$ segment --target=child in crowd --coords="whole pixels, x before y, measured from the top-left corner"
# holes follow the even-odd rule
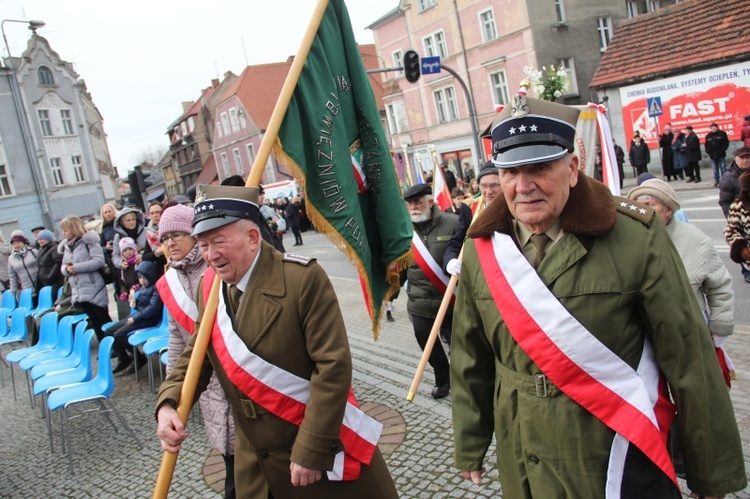
[[[137,330],[156,326],[160,323],[163,313],[163,303],[155,286],[156,270],[153,263],[147,261],[139,264],[136,270],[140,286],[135,302],[135,311],[125,319],[119,321],[112,326],[109,331],[115,338],[114,349],[119,359],[118,365],[114,368],[113,373],[130,374],[134,372],[133,359],[130,353],[131,349],[127,339],[130,334]],[[139,368],[146,364],[146,358],[142,353],[137,352]]]
[[[121,302],[126,302],[130,301],[130,294],[134,286],[138,286],[139,281],[136,272],[136,267],[137,247],[135,241],[129,237],[125,237],[119,240],[119,247],[122,258],[122,268],[119,273],[118,278],[118,285],[119,297]]]

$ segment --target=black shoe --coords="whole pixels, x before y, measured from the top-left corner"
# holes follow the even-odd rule
[[[386,313],[386,317],[388,322],[395,322],[395,320],[392,315],[391,311],[387,311]]]
[[[300,245],[296,243],[292,245],[295,247]]]
[[[139,369],[147,365],[148,361],[147,357],[142,353],[138,350],[136,354],[137,360],[137,364]]]
[[[694,179],[690,178],[685,181],[688,183],[694,182]]]
[[[439,386],[435,386],[432,391],[431,394],[434,399],[439,399],[444,398],[449,395],[450,391],[450,384]]]
[[[745,274],[744,279],[746,283],[750,283],[750,275],[746,275]]]
[[[451,335],[440,333],[440,335],[439,335],[442,342],[448,345],[450,345],[451,341]]]
[[[113,374],[117,374],[124,371],[125,370],[131,365],[133,361],[131,357],[127,356],[120,358],[120,359],[117,366],[113,369]]]

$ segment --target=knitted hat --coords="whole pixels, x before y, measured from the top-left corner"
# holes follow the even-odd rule
[[[29,242],[22,231],[18,229],[12,232],[10,242],[12,243],[18,241],[20,241],[24,243],[24,244],[28,244]]]
[[[192,224],[194,216],[194,210],[186,205],[179,204],[168,208],[162,213],[158,228],[160,236],[167,233],[176,232],[192,233]]]
[[[50,230],[46,229],[44,229],[37,234],[36,240],[45,240],[49,242],[53,242],[55,241],[55,237],[54,233]]]
[[[641,196],[650,196],[656,199],[669,208],[674,212],[680,210],[680,205],[677,199],[676,193],[672,187],[667,183],[658,179],[645,180],[641,185],[634,188],[628,193],[628,199],[636,200]]]
[[[134,250],[137,254],[138,250],[137,245],[133,239],[129,237],[124,237],[119,240],[119,248],[121,255],[125,249],[130,248]]]

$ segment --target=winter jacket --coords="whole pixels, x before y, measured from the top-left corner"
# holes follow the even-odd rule
[[[606,187],[580,174],[560,217],[563,236],[550,247],[536,272],[548,289],[577,321],[635,371],[647,337],[677,406],[675,422],[681,436],[688,486],[699,494],[718,495],[743,489],[747,483],[740,439],[732,406],[708,331],[688,284],[682,262],[652,209],[633,201],[612,197]],[[494,433],[503,495],[514,499],[547,498],[604,498],[615,432],[551,383],[545,383],[547,393],[537,391],[540,368],[514,340],[489,289],[498,283],[495,276],[490,280],[477,254],[477,240],[491,237],[496,231],[513,237],[513,221],[505,199],[500,196],[478,217],[468,232],[455,307],[451,353],[451,388],[456,468],[464,470],[480,470]],[[641,454],[640,469],[628,475],[628,467],[640,460],[632,447],[626,459],[618,463],[626,478],[625,485],[641,484],[642,497],[666,497],[655,489],[655,483],[672,482]]]
[[[724,213],[725,217],[728,217],[731,203],[740,196],[740,190],[739,177],[742,171],[734,160],[720,179],[719,190],[719,203]]]
[[[673,149],[674,153],[673,160],[673,166],[675,170],[679,170],[687,167],[688,160],[687,159],[687,151],[685,147],[685,135],[681,132],[676,138],[673,143]]]
[[[117,269],[121,268],[122,264],[122,259],[119,248],[119,240],[123,237],[129,237],[133,238],[138,248],[138,253],[141,253],[147,244],[147,239],[143,214],[139,210],[130,208],[125,208],[118,215],[114,222],[114,228],[115,234],[113,244],[112,262]],[[132,231],[128,232],[120,223],[122,217],[129,213],[136,213],[136,228]]]
[[[641,145],[633,144],[629,152],[629,160],[632,166],[636,166],[636,167],[648,165],[650,162],[650,151],[647,144],[645,142],[641,142]]]
[[[299,203],[289,202],[286,206],[284,210],[284,217],[288,228],[299,227],[300,223],[299,218]]]
[[[706,135],[705,142],[705,150],[710,159],[717,159],[726,157],[726,151],[729,145],[728,137],[726,132],[722,130],[718,130],[715,132],[710,132]]]
[[[9,274],[8,261],[11,254],[13,250],[11,243],[0,243],[0,282],[4,282],[9,281]]]
[[[694,163],[699,162],[702,158],[700,147],[700,139],[694,132],[687,135],[684,140],[687,159],[688,163]]]
[[[750,260],[743,259],[741,254],[744,249],[750,246],[750,173],[746,173],[741,176],[742,190],[738,198],[731,203],[727,219],[727,224],[724,230],[725,239],[730,248],[730,258],[735,262],[741,264],[746,271],[750,271]]]
[[[62,260],[62,254],[58,252],[58,247],[59,243],[55,242],[50,242],[38,250],[37,263],[38,267],[37,284],[36,288],[37,292],[43,287],[48,286],[52,286],[58,288],[63,285],[64,279],[61,268]]]
[[[150,262],[143,262],[137,266],[136,272],[139,277],[142,276],[148,280],[148,286],[141,287],[138,292],[135,305],[135,312],[130,316],[136,325],[142,324],[147,325],[153,325],[159,323],[163,315],[163,304],[156,287],[156,282],[157,278],[154,264]]]
[[[235,434],[234,424],[228,400],[215,374],[213,374],[206,390],[199,399],[205,430],[212,447],[224,455],[233,455]],[[197,245],[181,261],[171,262],[170,272],[174,272],[183,288],[189,296],[195,299],[197,289],[204,271],[208,266],[202,257]],[[167,374],[168,376],[180,355],[187,346],[191,336],[195,332],[185,330],[174,318],[170,312],[169,319],[169,334]],[[167,297],[162,297],[162,301],[167,301]]]
[[[672,219],[666,227],[667,232],[672,240],[681,258],[689,280],[699,306],[704,315],[708,320],[709,331],[713,334],[719,336],[727,336],[732,334],[734,325],[733,313],[734,305],[734,295],[732,287],[732,279],[726,267],[717,252],[712,239],[694,225]]]
[[[83,303],[91,303],[100,307],[108,307],[109,303],[106,286],[99,270],[105,263],[103,250],[99,243],[99,234],[91,229],[81,237],[70,241],[64,240],[59,243],[58,251],[63,253],[63,259],[61,267],[63,275],[69,278],[71,289],[72,304]],[[69,263],[73,263],[74,274],[69,274],[66,268]]]
[[[430,220],[413,224],[413,230],[420,238],[439,267],[442,267],[446,249],[458,225],[458,216],[441,212],[436,202],[432,208],[432,216]],[[417,263],[413,263],[406,272],[408,282],[407,289],[407,310],[410,315],[426,318],[434,318],[437,314],[444,294],[436,288],[422,270]]]
[[[16,292],[23,289],[35,289],[38,272],[37,260],[38,250],[26,245],[20,252],[12,251],[8,261],[8,268],[11,291]]]

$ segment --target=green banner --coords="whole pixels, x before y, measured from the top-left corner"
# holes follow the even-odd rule
[[[398,272],[407,267],[411,260],[412,225],[402,197],[395,169],[374,97],[352,30],[347,10],[342,0],[330,0],[284,118],[274,150],[277,159],[291,170],[304,187],[307,213],[312,223],[346,254],[358,270],[366,303],[373,322],[373,332],[376,338],[384,303],[398,288]]]

